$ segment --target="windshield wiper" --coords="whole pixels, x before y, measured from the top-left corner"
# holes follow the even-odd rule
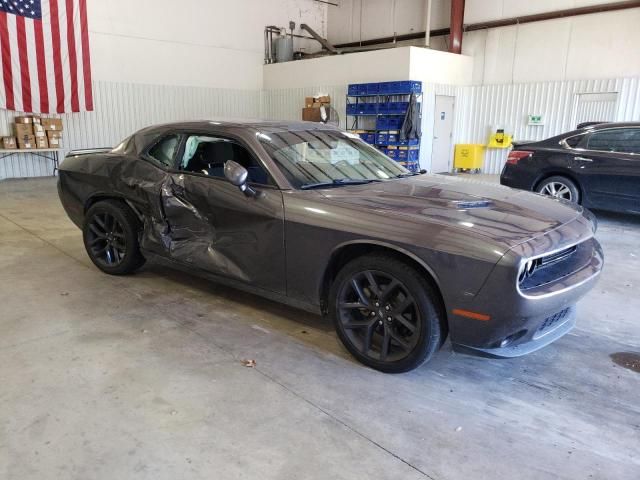
[[[340,179],[335,179],[329,182],[321,182],[304,184],[299,188],[303,189],[307,189],[327,187],[331,187],[343,185],[351,185],[366,184],[374,182],[381,181],[376,179],[354,179],[342,178]]]

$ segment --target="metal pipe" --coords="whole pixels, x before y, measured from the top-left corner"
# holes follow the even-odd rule
[[[466,32],[534,22],[575,16],[636,8],[640,8],[640,0],[629,0],[620,2],[567,9],[544,13],[478,23],[465,25],[462,29]],[[387,43],[420,39],[425,37],[426,31],[398,35],[391,37],[383,37],[355,42],[346,43],[335,45],[336,48],[345,48],[361,46],[372,46]],[[450,28],[430,30],[430,37],[444,36],[450,34]]]
[[[451,53],[460,54],[462,47],[464,12],[465,0],[451,0],[450,43],[449,50]]]
[[[340,53],[330,42],[321,36],[307,24],[304,23],[300,25],[301,29],[305,30],[328,51],[335,54]]]
[[[430,42],[431,22],[432,0],[425,0],[425,36],[424,34],[425,41],[425,47],[430,47]]]

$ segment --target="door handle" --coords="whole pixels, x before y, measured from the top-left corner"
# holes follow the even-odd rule
[[[577,161],[589,162],[593,162],[594,161],[590,158],[583,157],[579,156],[573,157],[575,158],[573,159]]]

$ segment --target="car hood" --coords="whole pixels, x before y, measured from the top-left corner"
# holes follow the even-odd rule
[[[360,208],[372,209],[383,215],[401,215],[423,222],[432,222],[467,230],[471,236],[478,235],[490,238],[507,249],[564,225],[582,214],[582,207],[524,191],[478,181],[440,175],[422,175],[398,180],[354,186],[346,186],[323,190],[322,194],[329,201]]]

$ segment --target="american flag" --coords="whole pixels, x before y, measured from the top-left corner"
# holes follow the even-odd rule
[[[55,113],[91,111],[93,107],[86,0],[0,0],[0,47],[1,57],[0,106],[9,110],[33,113]]]

